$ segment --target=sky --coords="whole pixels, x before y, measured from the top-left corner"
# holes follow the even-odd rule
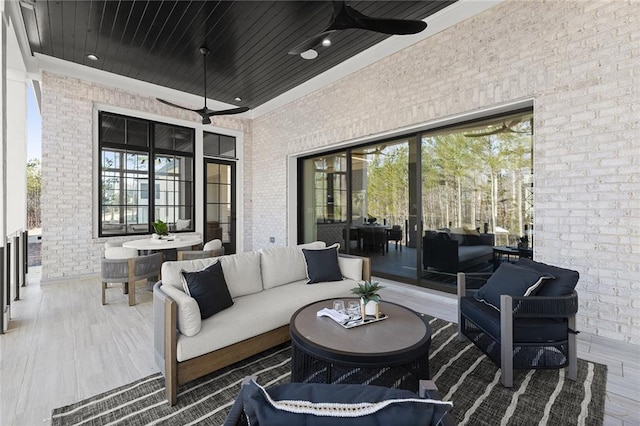
[[[41,160],[41,118],[33,89],[30,86],[27,90],[27,158],[28,160],[36,158]]]

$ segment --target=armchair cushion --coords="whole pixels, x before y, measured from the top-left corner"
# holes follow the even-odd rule
[[[251,380],[242,391],[244,409],[250,425],[290,425],[294,424],[315,425],[325,425],[348,424],[352,426],[364,425],[368,426],[396,424],[426,425],[437,424],[452,406],[450,402],[420,398],[412,392],[403,390],[367,385],[290,383],[271,387],[267,390]]]
[[[204,270],[196,272],[189,272],[181,271],[185,292],[196,300],[200,310],[201,319],[205,319],[233,305],[233,301],[229,292],[224,276],[221,264],[218,261]]]
[[[525,258],[520,258],[516,264],[522,266],[530,268],[540,272],[545,272],[552,275],[556,278],[554,279],[546,281],[536,294],[539,296],[548,296],[552,297],[563,296],[571,294],[575,288],[579,279],[579,275],[578,271],[558,267],[535,261]]]
[[[532,295],[545,279],[552,279],[554,276],[546,272],[540,272],[533,269],[508,263],[503,263],[493,274],[486,284],[479,289],[475,296],[477,300],[484,302],[499,311],[500,309],[500,295],[521,296],[528,296]]]
[[[310,250],[302,249],[305,261],[307,273],[307,284],[334,281],[341,281],[343,278],[338,261],[338,244],[335,244],[330,247],[323,249]]]

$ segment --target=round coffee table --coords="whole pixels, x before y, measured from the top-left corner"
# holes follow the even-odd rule
[[[431,330],[425,317],[405,307],[389,302],[381,302],[380,310],[389,317],[384,320],[352,328],[346,329],[329,317],[317,317],[316,313],[323,308],[332,308],[332,299],[309,304],[294,313],[290,322],[290,333],[292,345],[291,382],[370,384],[410,390],[417,393],[419,380],[429,378],[428,356],[431,339]]]

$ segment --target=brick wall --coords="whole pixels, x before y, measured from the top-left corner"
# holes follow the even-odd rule
[[[161,116],[166,116],[196,123],[198,118],[193,114],[163,105],[151,98],[83,81],[76,78],[44,72],[42,76],[42,175],[43,179],[42,204],[43,239],[42,250],[42,278],[43,282],[58,280],[70,276],[93,275],[99,272],[104,239],[95,238],[93,234],[93,224],[97,217],[93,204],[94,185],[93,176],[94,165],[93,102]],[[244,135],[244,150],[251,159],[251,122],[231,117],[217,117],[215,123],[219,127],[242,131]],[[245,235],[241,236],[245,241],[245,246],[251,244],[251,213],[245,211]],[[244,186],[245,200],[251,200],[251,179]],[[249,171],[246,176],[251,177],[250,159],[244,163],[244,169]]]
[[[288,221],[296,219],[287,216],[287,171],[286,156],[333,144],[524,99],[534,99],[535,251],[537,260],[576,269],[582,274],[578,289],[580,297],[579,330],[640,345],[640,223],[640,61],[640,1],[518,1],[508,1],[258,119],[253,122],[253,205],[253,248],[267,247],[269,235],[286,242]]]

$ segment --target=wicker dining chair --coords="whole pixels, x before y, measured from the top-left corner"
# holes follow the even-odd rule
[[[136,249],[120,247],[110,247],[105,250],[105,256],[101,261],[101,282],[102,304],[106,304],[106,290],[109,283],[123,283],[123,293],[129,295],[129,306],[135,305],[135,282],[154,277],[159,277],[163,260],[163,254],[160,252],[148,255],[138,256]]]

